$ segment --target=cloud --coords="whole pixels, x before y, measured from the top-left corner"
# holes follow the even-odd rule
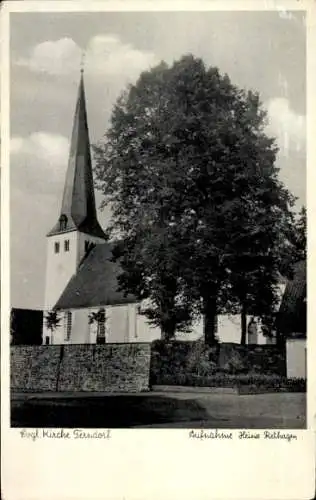
[[[122,41],[118,35],[113,34],[105,35],[100,34],[93,37],[89,40],[85,54],[85,63],[86,73],[93,76],[97,75],[120,76],[124,75],[134,78],[143,70],[157,63],[158,61],[154,53],[149,51],[140,50],[129,44]],[[63,38],[55,41],[46,41],[39,44],[32,48],[28,57],[16,61],[16,65],[28,67],[31,71],[50,74],[51,75],[68,75],[79,71],[82,49],[70,38]]]
[[[13,184],[23,186],[27,189],[29,187],[34,189],[34,185],[38,185],[48,187],[50,184],[62,182],[66,168],[69,150],[69,142],[67,138],[61,135],[48,133],[44,131],[31,134],[27,137],[22,137],[16,136],[11,138],[10,149],[13,180]]]
[[[21,137],[11,137],[10,149],[11,155],[31,155],[39,160],[43,162],[43,167],[52,166],[56,167],[64,163],[68,156],[69,148],[69,142],[67,138],[61,135],[48,133],[49,132],[36,132],[25,138]]]
[[[46,41],[39,44],[32,48],[28,57],[16,61],[16,65],[28,67],[31,71],[51,74],[56,75],[68,74],[74,71],[75,67],[78,72],[78,64],[80,60],[81,51],[77,44],[70,38],[65,38],[55,41]]]
[[[285,98],[272,98],[267,104],[269,122],[267,130],[271,135],[276,136],[280,150],[281,155],[287,156],[290,150],[298,153],[301,152],[305,153],[306,141],[306,116],[298,114],[292,109],[291,109],[289,101]]]
[[[93,73],[101,73],[109,75],[119,75],[123,72],[131,73],[132,76],[136,76],[143,70],[157,63],[158,62],[153,52],[147,51],[142,51],[135,48],[130,44],[126,44],[122,43],[119,37],[115,35],[97,35],[90,40],[87,51],[87,73],[90,67]]]

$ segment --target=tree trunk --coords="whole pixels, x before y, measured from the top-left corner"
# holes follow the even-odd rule
[[[241,345],[245,345],[246,344],[247,336],[247,312],[245,304],[242,304],[241,317]]]
[[[212,345],[216,344],[217,322],[217,300],[216,296],[208,297],[203,299],[204,305],[204,340],[205,344]]]
[[[286,344],[285,336],[278,330],[277,329],[276,336],[276,345],[280,348],[285,350]]]
[[[162,328],[161,331],[161,339],[166,342],[170,341],[174,336],[175,335],[173,335],[168,331],[166,331],[166,330]]]
[[[160,307],[160,320],[161,336],[162,340],[167,342],[174,338],[176,329],[176,323],[175,319],[173,315],[175,304],[175,291],[173,294],[172,292],[174,285],[174,280],[169,283],[165,280],[165,284],[167,282],[170,295],[165,297],[161,300],[159,305]]]
[[[167,342],[169,341],[175,337],[175,326],[173,321],[165,321],[161,326],[161,339]]]

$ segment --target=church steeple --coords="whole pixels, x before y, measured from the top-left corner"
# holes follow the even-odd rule
[[[104,233],[99,224],[97,219],[92,170],[89,135],[87,118],[83,71],[82,67],[72,132],[69,157],[62,202],[60,216],[56,224],[47,236],[55,235],[76,230],[89,235],[101,238],[105,238]]]

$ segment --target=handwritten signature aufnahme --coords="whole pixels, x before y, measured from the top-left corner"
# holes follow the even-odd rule
[[[223,440],[231,440],[236,438],[240,440],[265,439],[263,440],[285,440],[290,442],[297,439],[297,435],[290,432],[272,431],[258,431],[260,432],[242,430],[237,433],[233,433],[232,431],[220,431],[217,429],[213,430],[193,430],[189,431],[189,438],[193,439],[204,440],[214,439]]]

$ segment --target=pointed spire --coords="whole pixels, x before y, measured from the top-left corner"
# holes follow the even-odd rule
[[[78,94],[74,118],[69,157],[64,189],[61,211],[59,220],[52,230],[48,235],[56,234],[67,231],[77,230],[92,235],[104,238],[104,234],[97,220],[91,160],[89,135],[87,119],[86,105],[83,72],[83,66],[82,64]]]
[[[82,77],[84,72],[85,57],[85,53],[83,50],[81,56],[80,70]]]

